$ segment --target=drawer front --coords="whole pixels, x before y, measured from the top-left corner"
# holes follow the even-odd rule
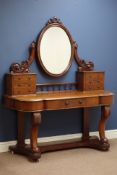
[[[14,88],[12,92],[13,95],[21,95],[32,94],[36,93],[36,89],[34,88],[25,88],[21,87],[23,88]]]
[[[57,100],[45,101],[45,108],[49,110],[60,109],[75,108],[80,107],[84,107],[86,104],[86,99],[80,98],[82,99],[71,99],[61,100]]]
[[[19,76],[14,76],[13,78],[13,82],[11,83],[36,83],[36,77],[33,75],[17,75]]]
[[[85,86],[85,90],[103,90],[104,88],[104,77],[102,73],[95,73],[93,74],[88,74],[86,75]]]
[[[90,107],[99,105],[99,97],[86,97],[86,98],[70,99],[63,100],[59,100],[45,101],[45,109],[51,110],[62,109],[78,108],[86,107]]]
[[[13,95],[19,95],[32,94],[36,93],[36,74],[33,74],[29,73],[25,74],[21,73],[22,74],[9,74],[7,75],[6,84],[6,94]]]
[[[14,76],[13,79],[13,94],[15,95],[19,95],[17,94],[21,95],[22,93],[22,95],[27,94],[31,94],[36,93],[36,76],[34,75],[27,75],[23,76],[19,75],[18,76]]]
[[[23,89],[21,88],[33,89],[35,86],[35,84],[31,83],[27,82],[29,83],[16,83],[13,87],[13,89]]]
[[[77,107],[85,106],[86,104],[86,99],[81,99],[83,98],[79,99],[72,99],[64,100],[63,104],[64,108],[68,108]]]
[[[85,71],[83,72],[78,72],[78,86],[79,90],[84,91],[99,90],[104,90],[104,72],[100,71],[102,72],[93,71],[89,72],[91,71]]]
[[[90,81],[86,83],[84,90],[90,90],[88,91],[93,90],[103,90],[104,89],[104,85],[103,82],[97,81],[98,82]]]

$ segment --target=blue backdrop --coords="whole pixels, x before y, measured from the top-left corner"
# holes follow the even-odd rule
[[[61,19],[61,20],[71,33],[73,37],[77,42],[79,46],[79,52],[81,57],[85,59],[92,59],[95,64],[95,69],[99,70],[103,70],[106,72],[105,83],[105,89],[112,90],[116,95],[117,89],[116,79],[117,61],[117,19],[116,21],[117,13],[117,0],[48,0],[4,0],[0,0],[0,69],[0,136],[0,141],[5,141],[12,140],[16,139],[16,112],[5,108],[2,103],[2,98],[4,90],[4,74],[9,71],[9,66],[14,62],[20,62],[28,57],[28,49],[32,41],[35,40],[39,32],[45,24],[48,19],[54,16],[56,16]],[[42,113],[42,123],[40,128],[39,136],[49,136],[61,134],[67,134],[79,132],[81,131],[81,111],[76,109],[72,110],[52,111]],[[112,112],[110,117],[107,123],[106,129],[117,129],[116,106],[116,98],[115,102],[112,108]],[[64,77],[57,79],[53,80],[61,82],[65,81],[74,82],[75,72],[77,67],[74,61],[69,72]],[[97,130],[97,126],[100,114],[100,111],[94,108],[93,108],[91,112],[91,125],[90,127],[91,131]],[[31,65],[31,71],[38,73],[38,81],[41,83],[53,81],[52,79],[47,77],[42,74],[35,62]],[[30,114],[27,114],[25,119],[26,127],[26,137],[30,136],[29,135],[28,130],[30,126]]]

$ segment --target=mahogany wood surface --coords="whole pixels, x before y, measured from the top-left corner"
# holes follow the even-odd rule
[[[106,121],[110,114],[110,106],[113,102],[113,93],[108,91],[101,90],[101,91],[77,91],[72,90],[74,91],[57,91],[45,93],[40,93],[29,95],[19,95],[13,96],[5,95],[4,98],[4,102],[7,107],[18,111],[18,132],[17,145],[12,147],[11,145],[10,150],[14,152],[15,153],[22,154],[28,156],[28,158],[34,161],[36,161],[41,157],[41,153],[51,151],[65,149],[82,147],[86,147],[93,148],[105,151],[109,149],[110,146],[108,140],[105,135],[105,125]],[[61,143],[52,145],[38,146],[37,139],[39,126],[41,122],[41,111],[48,110],[69,109],[72,108],[81,108],[83,112],[82,114],[83,118],[82,133],[82,137],[80,141],[75,141],[71,143]],[[91,107],[95,107],[93,106],[101,106],[101,118],[99,122],[99,132],[100,138],[96,137],[90,137],[89,132],[89,119],[90,111]],[[32,114],[31,118],[30,141],[30,145],[26,145],[24,141],[24,113],[27,112],[31,112]]]
[[[89,107],[105,105],[112,104],[113,100],[113,93],[108,91],[90,91],[86,92],[78,91],[69,91],[55,92],[51,91],[53,92],[41,93],[40,93],[29,95],[21,95],[11,96],[5,95],[4,98],[4,102],[7,107],[13,109],[20,111],[29,112],[37,111],[50,110],[65,109],[76,108]]]
[[[40,33],[38,37],[37,42],[32,42],[30,49],[29,58],[21,63],[15,63],[11,64],[10,69],[10,74],[7,74],[6,79],[6,92],[4,96],[4,103],[7,108],[12,109],[17,111],[17,131],[18,129],[17,138],[17,144],[14,146],[10,146],[10,150],[15,153],[24,155],[28,157],[31,161],[37,161],[41,157],[41,153],[51,151],[65,149],[83,147],[87,147],[107,151],[110,146],[109,142],[105,135],[105,128],[106,122],[110,114],[111,109],[110,108],[113,102],[114,93],[104,90],[104,71],[94,71],[94,63],[91,61],[86,61],[80,58],[78,51],[78,46],[71,36],[68,30],[61,22],[57,17],[52,17],[47,23]],[[67,72],[71,65],[72,57],[74,57],[78,65],[77,80],[73,83],[62,83],[36,84],[36,74],[32,73],[29,73],[29,68],[32,63],[37,57],[40,61],[40,41],[45,31],[52,26],[58,26],[62,28],[66,32],[69,37],[72,49],[71,54],[71,58],[66,70],[59,75],[54,75],[55,77],[60,76]],[[41,123],[41,111],[50,110],[72,109],[74,108],[78,108],[82,109],[82,135],[81,139],[76,141],[42,146],[38,145],[37,141],[39,126]],[[96,107],[100,106],[101,110],[101,114],[98,127],[99,133],[99,137],[91,137],[89,133],[89,128],[90,120],[89,122],[90,112],[91,107]],[[25,130],[24,120],[26,111],[31,113],[30,141],[30,145],[25,144],[24,130]],[[45,70],[48,75],[53,76],[53,75],[49,73]],[[41,65],[44,69],[42,63]]]
[[[77,75],[77,82],[79,82],[78,85],[78,89],[82,91],[87,91],[100,90],[104,90],[104,77],[105,75],[103,71],[81,71],[83,72],[78,72]]]
[[[8,73],[10,74],[6,74],[5,79],[6,77],[5,92],[6,94],[11,95],[21,95],[32,94],[36,93],[36,74],[34,73],[15,73],[17,74],[11,73],[12,74]]]

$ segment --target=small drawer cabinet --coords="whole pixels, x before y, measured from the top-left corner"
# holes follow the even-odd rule
[[[104,90],[104,72],[102,71],[81,71],[83,72],[78,72],[77,74],[78,88],[79,90],[84,91],[100,90]]]
[[[10,74],[6,74],[6,94],[9,95],[19,95],[34,94],[36,93],[36,74],[34,73],[12,73]]]

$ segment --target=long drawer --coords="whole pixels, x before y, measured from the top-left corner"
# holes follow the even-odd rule
[[[69,99],[52,100],[46,101],[45,100],[45,105],[44,103],[45,109],[52,110],[61,109],[76,108],[86,107],[95,106],[99,105],[99,97],[94,97],[86,98],[87,97],[83,98]]]

